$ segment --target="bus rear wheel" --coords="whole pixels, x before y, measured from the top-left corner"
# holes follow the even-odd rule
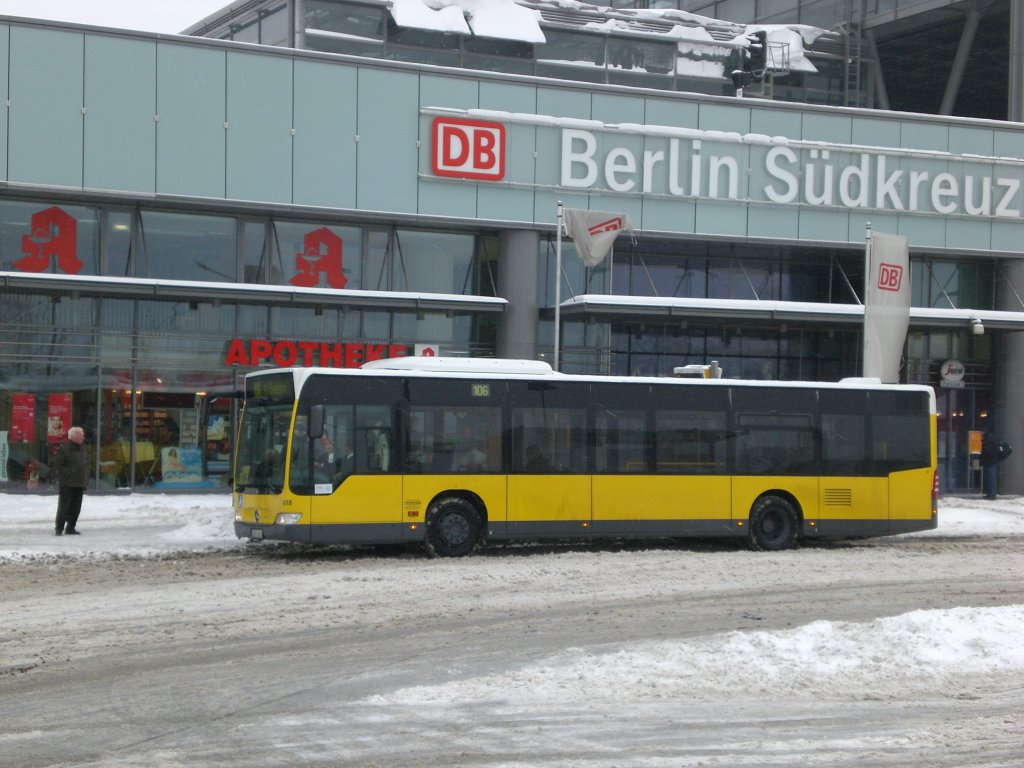
[[[462,557],[472,552],[479,542],[481,533],[481,520],[478,511],[468,500],[459,497],[450,496],[437,499],[428,510],[425,548],[430,556],[443,557]]]
[[[795,546],[799,530],[799,520],[793,505],[787,500],[777,495],[767,495],[760,498],[754,505],[751,511],[748,532],[748,543],[752,549],[762,551],[777,551],[791,548]]]

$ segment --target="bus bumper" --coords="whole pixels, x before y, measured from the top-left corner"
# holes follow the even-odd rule
[[[237,538],[253,541],[271,540],[288,541],[308,543],[310,539],[310,531],[309,526],[301,525],[265,525],[255,524],[239,521],[234,521],[234,530]]]

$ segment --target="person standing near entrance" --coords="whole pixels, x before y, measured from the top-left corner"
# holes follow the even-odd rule
[[[997,498],[998,478],[998,464],[1010,455],[1012,448],[1006,443],[999,441],[994,431],[990,429],[985,431],[982,438],[982,447],[980,457],[982,468],[982,491],[986,499],[993,500]]]
[[[55,526],[55,532],[57,536],[64,534],[75,535],[79,533],[76,528],[81,509],[84,491],[88,484],[88,471],[86,451],[83,445],[85,433],[81,427],[75,426],[68,431],[68,440],[59,447],[54,459],[53,468],[56,473],[59,487],[58,505]]]

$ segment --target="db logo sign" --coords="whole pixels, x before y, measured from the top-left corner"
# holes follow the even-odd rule
[[[883,263],[879,265],[879,271],[878,288],[882,290],[894,291],[898,292],[901,287],[903,272],[902,266]]]
[[[434,118],[432,129],[433,157],[432,167],[435,175],[489,181],[502,180],[505,172],[505,126],[500,123],[445,117]]]

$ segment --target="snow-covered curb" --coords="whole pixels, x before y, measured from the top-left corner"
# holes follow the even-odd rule
[[[83,535],[76,537],[54,537],[52,529],[57,496],[0,494],[0,562],[13,562],[52,558],[132,558],[165,557],[175,553],[238,549],[245,544],[235,538],[230,495],[222,494],[158,495],[154,494],[86,495],[79,526]],[[909,535],[953,537],[1024,535],[1024,498],[1006,497],[991,501],[980,498],[950,497],[940,502],[940,524],[937,530]]]

